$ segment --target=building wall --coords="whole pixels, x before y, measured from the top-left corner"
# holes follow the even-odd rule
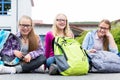
[[[44,35],[53,28],[50,27],[42,26],[35,26],[35,33],[39,35]]]
[[[11,7],[11,15],[2,15],[4,16],[0,15],[0,28],[2,29],[6,28],[4,29],[11,29],[11,30],[14,34],[16,30],[16,0],[11,0],[11,4],[12,2]]]
[[[47,25],[45,24],[40,25],[42,24],[38,25],[35,25],[34,29],[35,29],[36,34],[41,35],[45,35],[48,31],[52,30],[52,24]],[[86,25],[88,26],[84,25],[86,26],[75,26],[83,30],[93,30],[97,28],[97,26],[90,26]],[[73,30],[73,29],[72,28],[72,30]],[[75,33],[75,30],[74,31]],[[76,30],[76,32],[77,32],[77,31]]]
[[[91,26],[87,27],[89,26],[85,27],[86,26],[82,27],[78,27],[84,30],[92,30],[97,29],[97,25],[96,27]]]
[[[0,15],[0,29],[11,29],[12,34],[13,33],[16,33],[18,30],[18,22],[19,18],[23,15],[26,15],[31,16],[32,10],[31,0],[11,0],[11,11],[10,15]]]
[[[31,6],[32,8],[31,1],[32,0],[18,0],[18,21],[19,19],[22,15],[25,15],[32,16],[32,13],[31,15],[32,11],[32,10]]]

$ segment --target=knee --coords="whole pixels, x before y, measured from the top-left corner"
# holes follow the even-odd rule
[[[40,55],[39,57],[41,62],[43,62],[45,65],[46,61],[46,57],[44,55]]]
[[[47,67],[48,67],[53,63],[55,62],[54,58],[52,57],[51,57],[47,59],[46,62]]]

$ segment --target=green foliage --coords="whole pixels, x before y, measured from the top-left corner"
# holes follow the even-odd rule
[[[119,25],[115,26],[115,28],[112,28],[111,32],[113,36],[118,47],[119,52],[120,50],[120,25]]]
[[[75,38],[81,45],[83,41],[85,36],[86,36],[86,35],[88,31],[83,31],[79,36]]]

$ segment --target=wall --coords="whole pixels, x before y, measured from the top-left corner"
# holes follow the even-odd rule
[[[2,28],[8,29],[12,29],[11,30],[14,34],[16,31],[16,5],[17,7],[16,2],[18,0],[11,0],[11,4],[12,2],[11,7],[11,15],[3,15],[5,16],[0,15],[0,28],[1,28],[4,29]],[[5,28],[5,27],[6,27],[7,28]]]
[[[22,15],[25,15],[32,16],[32,13],[31,15],[32,11],[32,10],[31,6],[32,8],[31,1],[32,0],[18,0],[18,21],[19,19]]]
[[[11,29],[11,30],[12,33],[16,33],[18,30],[18,22],[19,18],[23,15],[26,15],[31,16],[32,9],[31,6],[32,8],[31,1],[32,0],[11,0],[11,15],[0,15],[0,29]]]
[[[50,32],[51,28],[50,26],[46,27],[48,26],[35,26],[35,33],[39,35],[45,35],[49,30]]]

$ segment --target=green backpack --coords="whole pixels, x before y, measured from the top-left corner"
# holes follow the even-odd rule
[[[88,73],[89,67],[88,59],[86,54],[85,50],[83,50],[81,46],[75,39],[67,37],[55,37],[54,44],[54,52],[56,64],[58,67],[58,69],[61,75],[67,76],[74,75],[83,75]]]

